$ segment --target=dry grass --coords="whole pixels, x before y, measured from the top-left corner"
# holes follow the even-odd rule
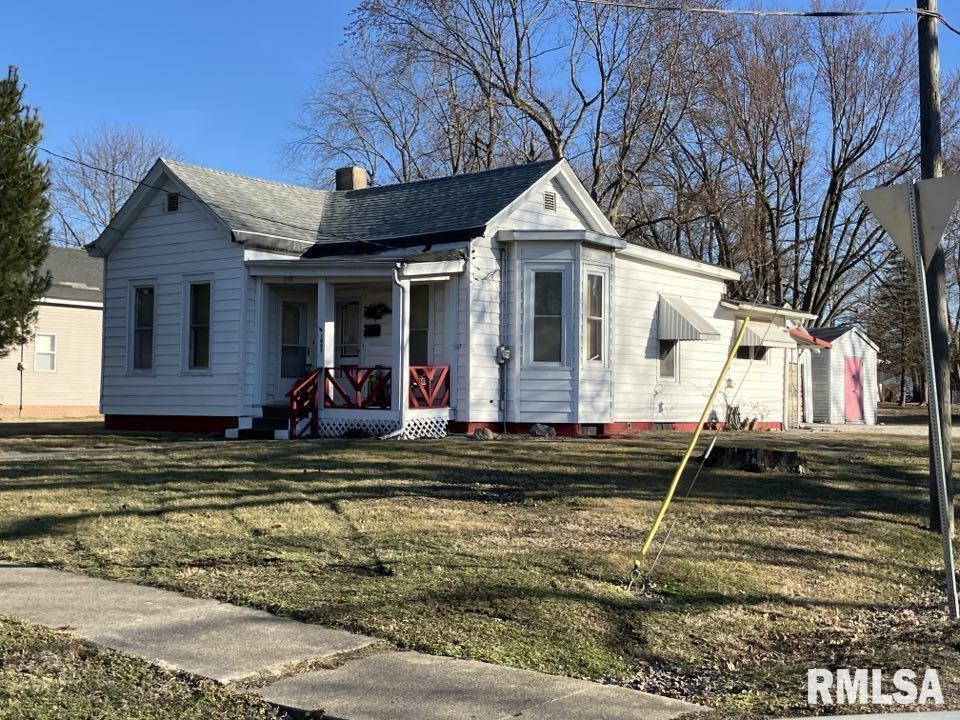
[[[214,682],[162,670],[142,661],[100,648],[67,633],[39,628],[9,618],[0,618],[0,716],[9,720],[89,720],[93,718],[136,718],[140,720],[165,720],[177,718],[203,718],[207,720],[283,720],[272,707],[257,698],[228,690]]]
[[[950,702],[959,708],[960,635],[939,610],[939,543],[921,527],[925,509],[922,439],[875,436],[748,435],[734,440],[804,450],[813,471],[802,477],[705,470],[690,500],[676,504],[677,528],[657,567],[652,591],[637,596],[624,584],[686,436],[652,433],[635,442],[521,441],[191,443],[176,439],[60,433],[33,459],[24,450],[35,445],[0,425],[0,451],[14,458],[0,472],[0,556],[217,598],[374,635],[405,647],[596,679],[609,679],[710,704],[725,715],[806,712],[806,668],[826,666],[939,667]],[[76,451],[92,443],[110,445],[95,451]]]

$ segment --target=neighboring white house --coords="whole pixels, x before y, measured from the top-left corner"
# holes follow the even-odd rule
[[[752,316],[746,343],[735,360],[711,419],[722,422],[733,408],[755,428],[782,428],[787,400],[784,378],[797,347],[785,327],[812,317],[786,309],[752,305],[727,299],[727,284],[739,277],[734,271],[625,243],[589,196],[565,160],[550,161],[426,181],[368,188],[362,168],[341,169],[334,192],[283,184],[160,159],[90,251],[106,261],[103,407],[108,427],[185,429],[284,436],[311,433],[334,437],[350,429],[415,437],[480,427],[525,429],[535,422],[554,425],[559,433],[608,434],[658,427],[692,427],[721,368],[741,318]]]
[[[82,249],[50,247],[42,270],[51,274],[50,287],[38,304],[38,314],[32,337],[26,345],[13,347],[6,356],[0,358],[0,417],[55,418],[97,416],[100,392],[103,264],[101,260],[89,257]]]
[[[813,401],[813,421],[832,424],[849,423],[876,424],[879,390],[877,378],[877,346],[859,327],[849,325],[827,328],[810,328],[809,333],[819,339],[830,343],[830,347],[812,357]]]

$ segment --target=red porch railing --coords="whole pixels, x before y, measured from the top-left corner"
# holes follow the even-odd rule
[[[317,435],[319,430],[319,412],[321,393],[324,408],[341,409],[391,409],[392,372],[390,368],[380,367],[339,366],[315,369],[295,384],[286,395],[289,399],[289,430],[291,439],[306,434],[299,430],[304,419],[309,418],[309,434]],[[450,406],[450,367],[446,365],[429,366],[411,366],[409,370],[408,403],[410,408],[446,408]]]
[[[333,368],[323,368],[323,390],[324,408],[383,409],[391,409],[391,368],[376,367],[340,366]]]
[[[450,406],[450,400],[449,365],[436,365],[434,366],[410,366],[409,371],[410,375],[409,392],[409,408],[446,408]]]
[[[306,376],[295,384],[286,395],[289,399],[289,437],[295,438],[301,435],[299,431],[300,420],[310,417],[309,429],[311,434],[316,435],[319,429],[318,407],[319,379],[321,368],[312,371]]]

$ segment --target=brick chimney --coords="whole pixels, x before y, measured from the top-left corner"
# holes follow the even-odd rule
[[[366,171],[363,167],[355,166],[350,166],[336,169],[335,184],[335,189],[339,191],[344,190],[354,190],[363,189],[368,186],[368,180]]]

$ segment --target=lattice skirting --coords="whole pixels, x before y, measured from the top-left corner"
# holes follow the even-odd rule
[[[445,437],[447,433],[448,418],[443,416],[436,416],[424,415],[418,416],[408,417],[403,432],[401,436],[406,439],[411,439],[428,438],[439,439]]]
[[[389,419],[337,419],[331,418],[325,419],[321,418],[319,422],[319,436],[327,438],[339,438],[351,430],[360,430],[378,437],[392,433],[399,429],[399,424],[397,420]]]
[[[327,438],[338,438],[352,430],[359,430],[376,437],[380,437],[394,433],[399,429],[399,422],[393,419],[385,418],[368,419],[362,418],[351,419],[321,418],[319,424],[319,436]],[[443,438],[447,433],[448,418],[444,416],[423,414],[408,417],[403,430],[398,436],[404,439]]]

